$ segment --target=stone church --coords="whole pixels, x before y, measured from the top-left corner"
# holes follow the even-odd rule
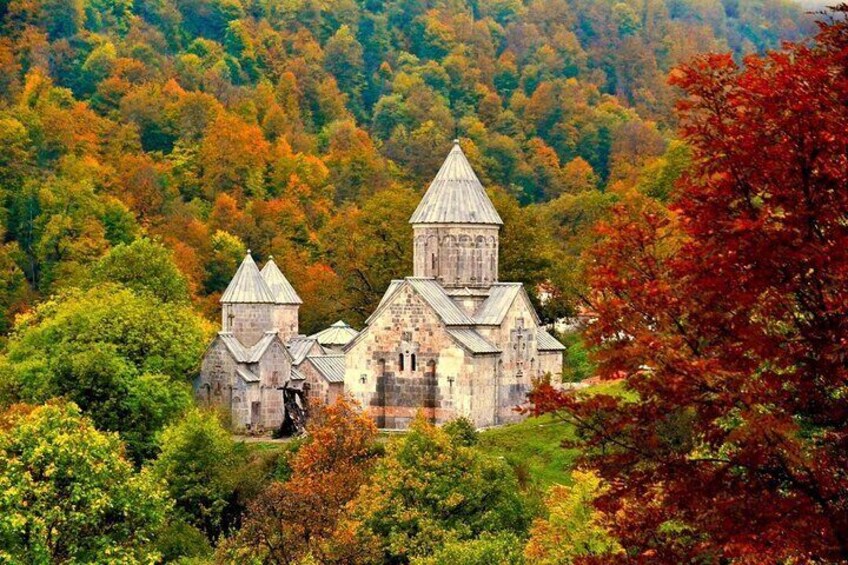
[[[307,399],[327,403],[344,394],[358,401],[382,429],[405,429],[420,409],[433,422],[441,423],[465,415],[480,428],[518,420],[514,407],[525,402],[534,377],[561,373],[563,346],[544,329],[522,284],[498,281],[499,234],[501,219],[461,149],[457,141],[413,215],[414,276],[393,281],[360,333],[341,321],[310,337],[298,334],[299,297],[271,257],[260,272],[249,251],[222,297],[222,328],[205,353],[194,393],[200,402],[229,410],[234,428],[255,431],[302,425]]]
[[[561,373],[563,346],[545,330],[522,284],[498,281],[499,232],[503,222],[456,140],[453,147],[412,217],[414,248],[414,276],[392,282],[363,330],[345,347],[345,393],[359,401],[382,428],[405,429],[419,410],[437,424],[461,416],[469,417],[479,428],[520,420],[513,408],[525,402],[535,376]]]

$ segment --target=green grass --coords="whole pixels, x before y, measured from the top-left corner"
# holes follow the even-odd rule
[[[571,471],[580,452],[579,448],[562,448],[562,440],[576,440],[575,430],[572,425],[556,420],[551,415],[538,418],[531,418],[519,423],[480,432],[479,448],[490,455],[504,458],[515,470],[523,486],[531,485],[544,490],[553,484],[571,484]],[[622,382],[600,383],[587,389],[582,394],[606,394],[621,397],[629,401],[635,400],[635,394],[625,390]]]
[[[545,489],[553,484],[569,484],[571,480],[570,474],[580,450],[570,448],[566,449],[562,447],[562,440],[575,440],[574,429],[571,425],[560,422],[549,416],[530,418],[520,423],[481,432],[478,446],[481,451],[496,457],[501,457],[514,469],[523,485],[532,485]]]

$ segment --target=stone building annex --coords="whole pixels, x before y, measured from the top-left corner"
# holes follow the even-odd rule
[[[340,321],[314,336],[298,335],[298,310],[302,301],[271,258],[260,271],[249,252],[222,297],[222,329],[206,351],[195,387],[197,400],[229,409],[234,427],[245,429],[274,429],[302,420],[302,397],[330,403],[341,393],[356,399],[382,428],[405,429],[419,410],[437,424],[466,415],[480,428],[520,419],[513,407],[523,403],[535,377],[561,372],[563,346],[543,328],[522,284],[498,281],[498,254],[501,219],[459,146],[457,141],[413,215],[414,276],[393,281],[360,333]]]

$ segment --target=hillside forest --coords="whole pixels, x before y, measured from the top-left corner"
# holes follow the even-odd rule
[[[763,0],[0,0],[0,563],[184,563],[315,564],[848,563],[848,367],[844,353],[848,337],[848,110],[848,6],[825,13],[823,3]],[[191,384],[219,319],[219,297],[248,250],[260,263],[272,256],[302,298],[300,332],[311,334],[340,319],[360,328],[392,280],[412,273],[412,235],[408,220],[456,137],[502,217],[500,278],[524,283],[545,324],[564,318],[593,319],[582,331],[560,336],[568,348],[562,373],[536,384],[527,422],[481,433],[463,418],[437,428],[419,417],[407,433],[388,437],[347,400],[313,410],[306,436],[284,443],[238,441],[217,414],[194,407]],[[558,384],[590,377],[611,381],[568,393]]]
[[[260,261],[272,255],[305,301],[300,322],[308,334],[341,318],[357,328],[373,309],[391,279],[411,272],[409,215],[457,136],[507,223],[503,236],[502,279],[525,282],[532,291],[548,282],[558,298],[549,304],[548,318],[572,311],[579,291],[575,263],[589,236],[588,228],[613,202],[634,191],[664,200],[688,158],[686,147],[675,139],[670,68],[702,51],[732,52],[738,57],[802,37],[813,29],[802,8],[784,0],[658,0],[626,2],[575,0],[392,1],[388,2],[219,0],[13,0],[0,3],[0,122],[2,186],[0,332],[9,333],[15,315],[66,289],[85,286],[97,262],[112,249],[146,237],[169,250],[195,310],[214,320],[218,298],[248,247]]]

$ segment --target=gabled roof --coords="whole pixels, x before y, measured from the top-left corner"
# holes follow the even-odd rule
[[[359,332],[355,330],[346,323],[340,320],[333,324],[329,327],[309,337],[317,340],[323,346],[344,346],[358,335]]]
[[[299,370],[294,367],[292,367],[291,372],[291,379],[294,381],[301,381],[306,380],[306,376],[302,374]]]
[[[519,295],[527,296],[524,288],[521,283],[495,283],[490,289],[489,297],[481,304],[473,318],[475,325],[492,326],[497,326],[502,323],[507,313]],[[537,324],[540,323],[538,316],[531,304],[530,310]]]
[[[445,325],[450,326],[467,326],[474,325],[474,321],[448,296],[445,290],[435,279],[427,278],[417,278],[411,277],[406,279],[407,283],[414,288],[419,295],[432,307]]]
[[[501,324],[507,312],[512,305],[522,286],[520,283],[495,283],[490,289],[489,296],[479,307],[474,316],[474,321],[478,324],[495,326]]]
[[[496,354],[502,351],[491,343],[474,329],[465,329],[457,328],[455,329],[447,329],[447,333],[460,345],[468,350],[473,354]]]
[[[236,369],[237,374],[246,382],[250,383],[255,382],[259,382],[260,378],[254,373],[247,368],[239,365]]]
[[[293,287],[286,278],[273,260],[273,256],[269,258],[261,271],[261,275],[270,290],[276,304],[297,305],[302,304],[302,300],[298,295]]]
[[[392,281],[378,306],[366,321],[366,325],[370,323],[379,312],[390,302],[392,297],[402,288],[407,285],[413,288],[420,297],[430,306],[445,325],[450,326],[473,326],[474,322],[451,298],[446,291],[435,279],[426,278],[409,277],[405,279]]]
[[[311,337],[298,336],[290,339],[286,345],[292,357],[292,362],[295,366],[300,364],[306,357],[313,346],[317,343],[315,339]]]
[[[220,303],[256,303],[271,304],[275,303],[274,297],[248,250],[247,254],[227,288],[220,299]]]
[[[308,356],[307,359],[326,380],[331,383],[343,383],[345,372],[345,358],[341,353],[336,355],[320,355]]]
[[[260,340],[252,347],[246,347],[230,332],[219,332],[218,336],[223,342],[236,361],[240,363],[258,363],[268,348],[275,340],[280,340],[277,331],[266,332]]]
[[[382,309],[384,305],[388,303],[392,296],[405,284],[406,280],[392,280],[378,305],[369,317],[365,322],[366,326],[372,320],[377,313]]]
[[[503,222],[459,145],[459,141],[455,140],[454,145],[410,220],[410,224],[477,224],[502,225]]]
[[[558,352],[566,350],[567,348],[545,330],[541,328],[537,330],[537,351],[551,351]]]

